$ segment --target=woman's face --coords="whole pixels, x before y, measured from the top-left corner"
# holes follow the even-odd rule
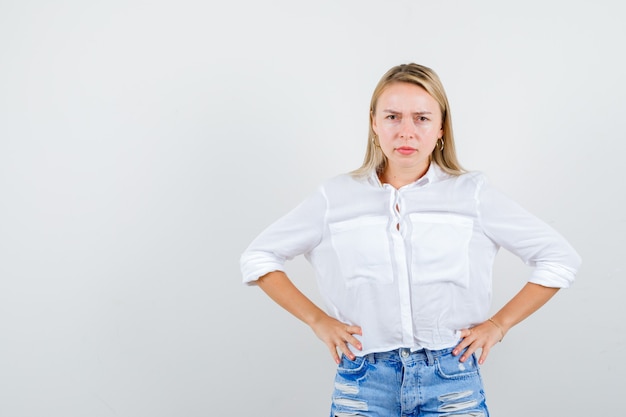
[[[388,161],[387,170],[399,170],[415,172],[421,175],[427,170],[430,162],[430,156],[439,138],[443,137],[442,118],[440,108],[436,100],[424,89],[414,84],[402,82],[396,82],[385,88],[377,101],[375,113],[372,117],[372,128],[377,135],[379,144]]]

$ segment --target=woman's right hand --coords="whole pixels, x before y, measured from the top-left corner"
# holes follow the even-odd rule
[[[362,329],[358,326],[352,326],[341,322],[323,313],[314,321],[310,325],[315,334],[327,345],[334,360],[338,364],[340,363],[339,350],[351,360],[357,358],[349,348],[347,344],[351,345],[358,350],[362,350],[362,345],[358,339],[353,335],[362,335]]]

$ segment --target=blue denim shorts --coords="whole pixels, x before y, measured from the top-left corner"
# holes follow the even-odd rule
[[[451,354],[453,348],[438,350],[428,350],[424,349],[414,352],[404,348],[388,352],[373,353],[357,358],[353,361],[344,356],[337,368],[330,417],[432,417],[436,416],[479,417],[488,417],[489,413],[486,406],[482,380],[476,358],[473,355],[461,364],[458,357]]]

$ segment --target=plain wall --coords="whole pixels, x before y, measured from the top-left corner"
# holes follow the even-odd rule
[[[485,171],[491,182],[564,234],[582,255],[583,265],[576,283],[507,335],[483,367],[488,400],[494,417],[613,415],[620,408],[626,339],[624,323],[626,207],[623,177],[626,119],[623,48],[626,40],[623,6],[619,1],[351,1],[109,1],[105,2],[0,0],[0,417],[191,416],[328,416],[335,367],[324,345],[306,327],[274,304],[257,288],[242,286],[238,257],[257,233],[312,192],[321,181],[359,166],[365,150],[369,97],[380,76],[393,65],[414,61],[436,69],[450,98],[459,156],[466,169]],[[530,271],[517,259],[504,252],[497,259],[494,277],[494,312],[523,285]],[[295,282],[315,300],[319,300],[312,273],[306,262],[298,258],[287,266]]]

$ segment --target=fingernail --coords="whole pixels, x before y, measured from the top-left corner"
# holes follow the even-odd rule
[[[453,350],[452,354],[456,356],[457,354],[458,356],[459,351],[457,350]]]
[[[460,362],[464,362],[466,360],[466,356],[463,356],[460,358]]]

